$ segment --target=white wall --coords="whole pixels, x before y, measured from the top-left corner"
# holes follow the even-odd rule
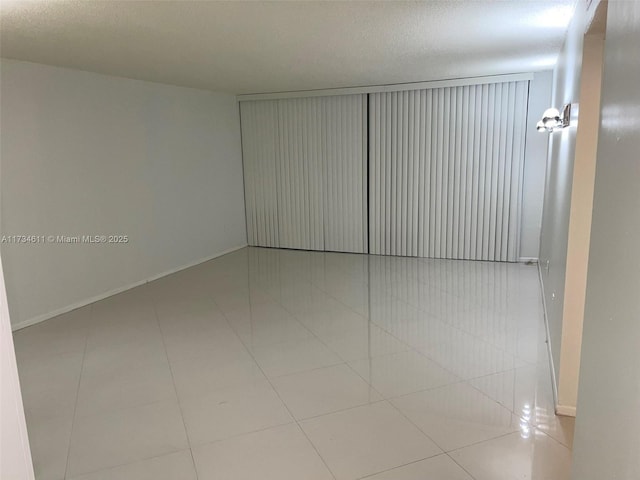
[[[549,138],[548,134],[542,134],[536,130],[535,126],[545,109],[549,108],[551,102],[553,71],[535,72],[530,82],[528,106],[523,191],[521,229],[520,257],[524,260],[539,258],[540,246],[540,240],[544,195],[546,166]]]
[[[571,127],[550,134],[551,141],[549,150],[541,244],[541,267],[555,383],[557,413],[576,416],[576,408],[586,282],[595,164],[595,155],[598,139],[599,104],[606,4],[596,0],[590,4],[578,3],[554,73],[554,89],[552,105],[559,108],[568,103],[572,104]]]
[[[584,38],[580,93],[580,105],[579,124],[576,137],[568,236],[564,300],[562,318],[562,330],[559,368],[557,400],[561,407],[575,407],[577,401],[580,358],[586,289],[594,184],[598,138],[602,67],[602,58],[604,42],[604,33],[595,34],[589,33]]]
[[[571,126],[560,131],[549,134],[550,140],[549,152],[547,164],[543,219],[540,248],[540,265],[541,269],[555,379],[559,378],[559,367],[567,251],[567,245],[576,133],[576,121]],[[584,31],[586,19],[585,3],[579,2],[573,19],[569,27],[565,43],[560,53],[554,73],[553,97],[550,105],[559,108],[568,103],[578,104]]]
[[[594,197],[579,392],[574,445],[573,480],[637,480],[640,476],[640,337],[640,256],[637,249],[640,244],[640,103],[640,64],[637,60],[640,41],[640,3],[633,1],[611,1],[608,6],[602,89],[602,102]]]
[[[246,244],[246,238],[238,104],[232,95],[182,88],[23,62],[2,60],[0,80],[2,235],[129,235],[129,243],[105,245],[73,244],[2,244],[10,311],[15,328],[102,295]]]
[[[0,477],[4,480],[34,480],[34,474],[22,400],[10,321],[6,298],[4,277],[0,261],[0,421]]]

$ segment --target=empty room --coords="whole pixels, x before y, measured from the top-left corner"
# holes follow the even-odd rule
[[[0,0],[0,321],[1,329],[0,476],[1,480],[640,480],[640,188],[640,61],[640,2],[628,0],[228,1]]]

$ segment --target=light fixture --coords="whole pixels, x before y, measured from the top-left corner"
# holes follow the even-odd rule
[[[571,104],[567,104],[563,106],[562,112],[560,112],[555,108],[549,108],[544,112],[541,120],[537,122],[536,127],[537,130],[543,132],[551,132],[563,129],[568,126],[570,122]]]

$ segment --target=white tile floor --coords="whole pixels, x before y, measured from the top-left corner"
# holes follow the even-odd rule
[[[247,248],[17,332],[15,340],[33,456],[38,479],[269,480],[411,480],[415,479],[452,480],[566,480],[569,474],[573,425],[571,419],[554,417],[537,268],[518,264],[454,261]]]

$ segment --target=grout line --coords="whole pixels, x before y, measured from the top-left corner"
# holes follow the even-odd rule
[[[369,402],[356,406],[336,411],[330,413],[336,413],[360,407],[365,405],[369,405],[383,401],[387,401],[387,398],[372,385],[370,381],[367,380],[363,377],[350,365],[349,361],[344,361],[341,365],[345,365],[368,385],[375,392],[379,395],[382,400],[374,402]],[[321,338],[317,335],[309,328],[303,324],[304,327],[312,334],[314,338],[331,351],[341,358],[343,358]],[[363,316],[347,305],[315,285],[311,281],[309,284],[319,289],[342,305],[354,312],[360,316]],[[298,318],[297,315],[288,310],[286,306],[280,302],[278,302],[284,310],[295,318],[297,322],[302,323]],[[321,416],[323,414],[307,418],[305,420]],[[366,358],[364,357],[355,361],[363,360]],[[367,314],[367,320],[370,318]],[[404,352],[395,352],[399,354]],[[319,367],[323,369],[327,367]]]
[[[527,420],[522,416],[520,412],[515,411],[515,388],[513,392],[514,410],[501,403],[483,391],[478,388],[469,381],[467,383],[473,388],[508,411],[513,415],[525,421],[534,431],[538,431],[571,451],[571,448],[540,428],[538,424],[533,421],[533,417],[529,420]],[[525,367],[519,367],[512,369],[514,375],[519,368],[527,368]],[[554,411],[551,415],[555,418],[557,416]],[[498,374],[512,372],[510,371],[506,371],[504,372],[498,372]],[[535,404],[530,407],[535,410]],[[486,375],[486,376],[495,375],[495,374]],[[485,378],[484,377],[476,377],[478,378]],[[514,379],[514,386],[515,384],[515,377]]]
[[[358,480],[365,480],[377,475],[393,471],[393,470],[401,468],[415,464],[424,461],[432,459],[446,455],[445,453],[441,453],[432,456],[417,460],[406,463],[402,465],[396,466],[366,475],[362,477],[358,477]]]
[[[337,363],[333,363],[328,365],[316,367],[284,374],[267,376],[272,379],[275,380],[292,376],[308,373],[330,368],[342,366],[348,363],[341,358],[341,362]]]
[[[450,452],[445,452],[445,455],[451,460],[467,474],[472,480],[476,480],[478,478],[471,474],[472,473],[454,458],[450,455]]]
[[[476,477],[472,476],[464,467],[457,462],[449,455],[445,452],[440,454],[406,463],[402,465],[394,467],[367,475],[358,479],[359,480],[365,480],[369,479],[374,476],[385,473],[391,472],[394,470],[406,467],[417,463],[434,459],[440,457],[447,457],[451,460],[467,474],[471,480],[476,480]]]
[[[119,468],[138,464],[160,458],[169,456],[188,451],[190,449],[182,449],[171,452],[154,455],[147,457],[141,458],[137,460],[131,461],[97,469],[82,473],[76,476],[72,478],[80,478],[107,471],[111,471]]]
[[[371,323],[408,348],[406,351],[412,351],[434,363],[460,380],[448,384],[429,388],[393,397],[387,397],[378,392],[385,400],[396,398],[414,393],[418,393],[461,383],[466,383],[496,404],[519,417],[518,413],[514,412],[474,386],[471,381],[476,379],[498,374],[514,371],[518,369],[535,365],[529,364],[519,367],[515,366],[470,378],[465,378],[455,374],[435,359],[397,337],[387,330],[383,326],[371,321],[371,301],[370,254],[362,254],[368,258],[367,269],[368,280],[366,284],[368,296],[368,313],[366,317],[352,307],[333,295],[312,280],[307,280],[308,283],[359,316],[364,317]],[[398,301],[420,312],[426,313],[428,316],[441,323],[470,336],[510,356],[515,360],[517,356],[459,327],[439,319],[430,312],[426,311],[407,302],[393,293],[387,291],[386,293]],[[335,350],[331,348],[309,328],[298,319],[297,315],[288,310],[282,302],[266,291],[264,292],[275,301],[286,311],[302,324],[314,337],[333,352],[340,356]],[[344,360],[346,364],[359,376],[373,388],[372,384],[354,370],[349,361]],[[398,354],[403,352],[393,352],[379,356]],[[459,295],[449,294],[459,299]],[[463,311],[470,311],[471,306]],[[441,292],[447,292],[438,287]],[[538,427],[528,422],[534,428]],[[344,274],[349,273],[344,270]],[[373,358],[369,356],[369,361]]]
[[[207,446],[235,439],[253,434],[287,426],[292,426],[297,422],[292,417],[291,421],[286,422],[259,428],[255,430],[233,434],[227,437],[221,438],[215,440],[209,441],[195,445],[196,448]],[[184,451],[183,449],[178,451]]]
[[[573,450],[572,448],[567,445],[566,445],[559,440],[552,436],[548,433],[536,426],[530,423],[529,423],[534,430],[541,433],[559,445],[565,448],[570,452],[574,451]]]
[[[466,383],[466,380],[459,380],[454,382],[435,386],[431,387],[425,388],[418,390],[387,397],[384,398],[390,401],[403,398],[409,396],[421,393],[431,392],[433,391],[450,387],[457,385]]]
[[[390,403],[383,396],[378,400],[374,401],[370,401],[357,405],[355,405],[337,410],[319,414],[308,417],[303,418],[298,421],[302,423],[309,421],[317,419],[321,417],[347,412],[362,407],[376,405],[382,403]],[[375,391],[373,387],[370,388]]]
[[[449,454],[455,452],[479,445],[488,442],[492,441],[508,436],[513,435],[519,433],[516,431],[505,433],[488,439],[482,440],[460,447],[446,451],[445,453]]]
[[[515,359],[519,357],[485,340],[480,337],[465,330],[457,326],[441,320],[431,313],[413,305],[398,297],[392,293],[386,292],[397,301],[401,302],[406,305],[417,310],[419,312],[425,313],[438,322],[444,325],[454,329],[479,341]],[[426,358],[453,375],[465,381],[471,380],[460,376],[456,374],[429,355],[428,355],[417,348],[407,343],[380,325],[375,322],[371,322],[369,313],[369,321],[396,340],[409,347],[409,349]],[[318,286],[316,287],[360,316],[361,314],[351,307],[345,304],[328,292]],[[472,378],[479,378],[485,376],[506,372],[520,367],[513,366],[506,369],[497,371],[482,375]],[[534,364],[528,364],[523,366],[530,366]]]
[[[67,448],[67,455],[64,474],[63,478],[66,479],[68,474],[70,461],[71,447],[76,420],[77,408],[78,404],[80,387],[82,379],[82,375],[84,370],[84,366],[89,336],[93,323],[91,322],[93,318],[93,304],[90,304],[89,315],[89,323],[85,337],[84,347],[82,357],[76,392],[72,420],[71,429],[69,435],[69,440]]]
[[[550,332],[549,323],[549,319],[547,311],[547,307],[541,263],[539,261],[537,265],[538,277],[538,283],[542,298],[543,314],[543,319],[545,330],[545,340],[549,367],[548,365],[552,386],[552,401],[555,409],[558,404],[558,386],[555,371],[555,365],[553,356]]]
[[[270,298],[291,316],[298,323],[312,335],[307,340],[314,338],[331,351],[332,351],[345,362],[326,366],[278,376],[273,378],[277,378],[285,376],[298,374],[320,369],[345,365],[349,368],[359,377],[369,385],[372,390],[381,395],[381,400],[374,402],[369,402],[333,412],[329,412],[299,420],[294,416],[274,386],[270,378],[258,363],[255,358],[252,351],[245,343],[229,320],[225,311],[221,309],[214,299],[209,299],[218,309],[224,318],[226,322],[264,376],[292,418],[292,422],[273,426],[257,430],[236,435],[231,438],[285,425],[290,425],[295,423],[319,456],[327,469],[331,473],[335,480],[335,476],[313,443],[299,423],[312,419],[327,415],[335,414],[368,405],[387,402],[436,445],[444,453],[429,457],[393,467],[392,469],[398,468],[430,458],[444,454],[448,456],[467,473],[470,473],[451,457],[450,453],[482,443],[494,440],[517,432],[518,431],[511,432],[455,449],[448,452],[443,449],[414,423],[390,401],[394,399],[418,392],[413,392],[393,397],[386,397],[382,395],[363,377],[341,356],[333,349],[328,346],[318,335],[306,325],[299,320],[298,315],[293,313],[283,304],[281,299],[276,297],[268,290],[263,289],[259,284],[258,286],[260,291]],[[371,321],[371,306],[369,305],[367,314],[365,315],[325,290],[322,286],[315,283],[312,276],[303,278],[311,287],[316,288],[323,293],[357,315],[367,319],[369,324],[373,324],[408,348],[406,351],[413,351],[423,357],[428,359],[447,371],[449,371],[433,359],[416,348],[408,344],[388,331],[382,326]],[[155,297],[149,293],[152,303],[156,322],[160,331],[166,358],[169,365],[175,392],[182,417],[183,422],[183,426],[189,447],[194,468],[197,475],[190,439],[187,431],[179,395],[178,395],[165,341],[164,334],[160,325],[157,309]],[[517,417],[521,418],[519,414],[501,404],[482,391],[471,384],[472,380],[506,372],[515,372],[518,368],[522,368],[531,365],[525,365],[521,367],[514,367],[498,372],[494,372],[468,379],[463,378],[453,375],[460,380],[450,384],[427,388],[419,391],[423,392],[461,383],[465,383],[478,391],[491,400],[507,410]],[[76,394],[76,398],[72,423],[72,427],[67,450],[67,462],[65,472],[65,479],[68,472],[71,444],[78,402],[80,386],[90,332],[89,328],[85,337],[85,341],[82,358],[81,369]],[[447,325],[486,343],[491,346],[501,351],[502,349],[465,330],[436,318],[433,314],[420,308],[414,306],[391,292],[384,292],[394,299],[415,309],[419,312],[425,313],[430,317],[439,322]],[[563,447],[569,448],[561,442],[542,430],[538,428],[530,420],[528,423],[536,432],[542,433]],[[249,282],[248,286],[249,306],[250,314],[252,314],[253,304],[251,301],[251,279],[247,278]],[[371,298],[371,281],[369,277],[369,282],[363,285],[367,289],[369,304]],[[350,273],[346,270],[340,269],[340,274],[345,276]],[[99,470],[113,469],[123,465],[116,465]],[[392,352],[378,356],[385,356],[404,352]],[[516,359],[516,356],[506,351],[502,351]],[[167,453],[149,458],[154,458],[168,455]],[[93,305],[90,312],[93,317]],[[176,453],[183,450],[178,450],[169,454]],[[129,462],[124,464],[125,465],[138,462]],[[367,476],[375,475],[382,472],[378,472]],[[369,359],[377,357],[368,356]],[[216,440],[223,441],[227,439]],[[280,286],[278,292],[282,287]]]
[[[403,344],[408,346],[410,350],[411,350],[426,358],[435,363],[441,368],[455,376],[459,381],[449,384],[441,386],[429,388],[421,391],[425,391],[434,390],[438,388],[443,388],[452,385],[461,383],[465,383],[473,388],[476,388],[470,383],[470,379],[465,379],[454,374],[447,369],[438,362],[437,362],[412,346],[403,341],[379,325],[374,322],[371,322],[371,301],[370,303],[371,286],[370,271],[368,267],[368,283],[366,284],[368,296],[368,314],[365,316],[369,323],[372,323],[398,341]],[[461,465],[443,448],[432,438],[427,434],[407,416],[394,405],[391,399],[399,397],[387,397],[378,392],[382,397],[386,403],[387,403],[405,418],[409,422],[416,428],[426,437],[431,441],[446,455],[457,465],[464,471],[473,479],[475,479],[475,477]],[[356,314],[362,315],[350,306],[346,304],[336,297],[322,288],[322,287],[317,285],[312,281],[308,282],[313,286],[314,286],[339,303],[349,309]],[[349,363],[350,362],[345,362],[348,367],[357,375],[364,381],[375,391],[377,391],[370,382],[360,375]],[[484,393],[484,392],[479,391],[484,395],[502,408],[512,413],[509,409],[507,409],[498,402],[493,399]],[[397,300],[402,302],[412,307],[412,305],[406,302],[392,293],[388,294]],[[506,434],[486,440],[485,441],[491,440],[514,433],[517,433],[517,431],[513,432],[510,432]],[[431,317],[440,322],[446,324],[446,322],[443,322],[438,319],[429,312],[425,312]],[[416,462],[410,462],[410,463],[393,467],[391,470],[405,466]],[[277,302],[289,313],[293,315],[281,302]],[[451,326],[454,328],[463,332],[464,333],[468,333],[463,330],[455,326]],[[494,372],[483,376],[493,375],[497,373],[503,373],[501,372]],[[513,367],[511,368],[504,371],[508,371],[514,370],[518,367]],[[413,307],[419,311],[424,312],[423,310],[417,307]],[[417,392],[412,392],[401,396],[410,395]],[[312,332],[318,339],[320,341],[324,344],[325,343]],[[432,457],[428,457],[417,461],[421,461]],[[372,358],[370,355],[369,359],[371,362]],[[383,472],[378,472],[371,475],[373,475]],[[367,265],[370,267],[370,261]],[[476,444],[471,444],[469,447]],[[514,354],[511,356],[515,358]],[[481,378],[481,376],[475,378]],[[482,443],[481,441],[476,443]],[[402,352],[396,352],[399,353],[404,353]],[[354,408],[359,408],[357,407],[351,407]],[[338,412],[332,412],[335,413],[340,413]],[[293,316],[297,319],[295,315]],[[476,336],[472,335],[473,336],[477,338]]]
[[[272,382],[257,361],[253,353],[240,336],[229,320],[226,314],[213,299],[212,300],[216,307],[220,310],[228,325],[242,344],[249,355],[250,355],[257,367],[262,373],[266,380],[285,408],[293,421],[291,424],[295,423],[301,433],[302,433],[323,463],[328,472],[330,473],[334,480],[336,480],[336,476],[330,468],[322,456],[301,426],[299,422],[293,414],[288,406],[284,401]],[[249,267],[247,265],[249,306],[249,313],[251,317],[253,313],[253,304],[251,301],[251,293],[249,271]],[[269,293],[265,291],[266,295],[275,300],[279,305],[283,305]],[[311,333],[314,334],[307,327],[303,325],[294,317],[295,320]]]
[[[358,480],[364,480],[369,479],[374,476],[385,473],[421,462],[426,461],[442,456],[447,454],[443,452],[444,453],[439,453],[429,456],[422,458],[417,459],[400,465],[394,466],[390,468],[368,474],[362,477],[358,477]]]
[[[344,363],[359,377],[366,383],[369,385],[372,390],[380,395],[383,400],[379,402],[372,402],[342,410],[345,411],[361,407],[367,405],[371,405],[384,402],[391,406],[395,410],[428,439],[439,449],[446,454],[444,449],[412,421],[391,402],[387,397],[383,395],[372,385],[370,381],[366,379],[359,373],[347,362]],[[370,293],[371,287],[370,278],[369,261],[367,264],[368,284],[367,282],[368,311],[366,317],[369,324],[371,323],[371,316]],[[361,316],[361,314],[332,295],[321,288],[317,287],[327,295],[357,314]],[[328,348],[329,348],[322,339],[309,329],[314,336],[323,344]],[[297,319],[297,317],[290,312],[281,302],[279,302],[282,308]],[[416,461],[424,460],[439,455],[439,454],[427,457]],[[405,465],[399,465],[393,468],[398,468]],[[372,359],[370,355],[369,359],[370,363]],[[313,286],[313,281],[309,283]],[[318,415],[316,418],[324,415]],[[401,340],[397,339],[399,341],[404,344]],[[332,412],[336,414],[340,412]],[[412,347],[409,344],[410,350]],[[393,334],[392,337],[396,338]],[[383,331],[385,330],[380,327]]]
[[[365,318],[383,331],[401,343],[408,346],[409,350],[413,351],[435,363],[442,368],[456,377],[461,378],[435,360],[393,334],[380,325],[375,322],[371,321],[371,313],[370,302],[369,305],[369,310]],[[385,291],[388,295],[410,307],[416,309],[417,311],[425,313],[430,317],[441,323],[459,331],[477,338],[464,330],[444,322],[437,318],[429,312],[425,311],[406,302],[404,300],[390,292]],[[357,315],[365,317],[351,306],[345,303],[326,290],[321,286],[316,284],[311,280],[309,283]],[[371,284],[370,277],[368,283],[363,285],[367,287],[369,302],[370,300]],[[365,255],[370,258],[370,254],[362,254]],[[497,374],[501,372],[493,372]]]
[[[513,412],[483,392],[473,386],[470,382],[471,379],[466,379],[455,374],[436,361],[417,349],[398,338],[394,335],[386,330],[381,326],[371,321],[370,314],[371,316],[370,294],[371,288],[370,269],[370,262],[367,263],[368,277],[367,289],[368,297],[368,313],[366,319],[401,343],[408,346],[410,351],[411,350],[434,363],[458,379],[457,381],[444,385],[422,389],[418,391],[391,397],[387,397],[380,392],[372,385],[370,381],[366,379],[361,375],[351,366],[349,362],[345,361],[345,364],[357,375],[364,381],[386,401],[387,401],[409,421],[438,446],[442,450],[446,453],[446,451],[425,433],[398,409],[390,400],[401,397],[413,394],[447,387],[453,385],[464,383],[478,391],[501,408],[503,408],[513,414]],[[265,292],[285,310],[307,329],[318,341],[337,354],[334,350],[330,348],[327,344],[310,329],[299,320],[296,314],[292,313],[281,301],[269,293]],[[317,288],[336,301],[359,316],[363,316],[359,312],[319,286],[310,281],[309,284]],[[507,372],[514,370],[519,367],[512,367],[503,371],[495,372],[473,378],[479,378],[486,376]],[[392,297],[410,306],[410,304],[390,293]],[[391,355],[405,352],[396,352],[386,355]],[[369,361],[376,357],[369,356]],[[424,310],[415,307],[419,312]],[[464,330],[453,327],[465,333]],[[427,314],[435,319],[428,311]],[[369,402],[368,404],[377,403],[379,402]],[[319,415],[311,418],[315,418],[323,415]],[[348,410],[355,407],[350,407]],[[338,413],[339,411],[331,413]],[[511,356],[515,358],[512,354]],[[362,406],[367,404],[362,404]]]
[[[199,476],[194,457],[191,442],[187,428],[181,401],[175,381],[172,365],[168,353],[165,340],[165,335],[160,324],[158,312],[157,310],[156,299],[151,290],[147,287],[147,294],[150,298],[155,318],[160,334],[164,351],[172,381],[176,398],[182,421],[184,431],[194,471],[196,476],[196,480],[198,480]]]
[[[155,399],[142,403],[138,403],[133,405],[114,408],[102,409],[88,414],[78,415],[78,418],[89,418],[101,416],[105,416],[118,414],[125,411],[133,409],[137,409],[159,404],[176,403],[172,400],[162,399]]]
[[[388,403],[413,426],[426,437],[444,453],[447,451],[437,442],[431,436],[426,433],[403,412],[392,402],[390,400]]]

